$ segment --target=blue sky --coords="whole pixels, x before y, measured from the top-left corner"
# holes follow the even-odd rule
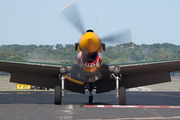
[[[86,29],[92,29],[101,37],[108,35],[115,32],[124,30],[129,28],[133,29],[134,37],[134,42],[137,44],[142,44],[165,43],[165,42],[180,45],[180,0],[89,0],[91,1],[83,0],[76,0],[78,6]],[[0,45],[15,44],[27,45],[32,44],[40,45],[41,44],[45,45],[47,44],[51,45],[62,44],[73,44],[78,41],[81,35],[62,15],[58,13],[61,8],[73,0],[10,0],[0,0]],[[97,24],[95,23],[97,18]]]

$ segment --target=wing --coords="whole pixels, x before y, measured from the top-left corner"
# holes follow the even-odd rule
[[[167,82],[171,81],[170,74],[168,73],[175,71],[179,71],[180,69],[180,60],[171,60],[169,61],[148,62],[137,63],[125,64],[119,64],[120,69],[120,73],[122,76],[122,86],[124,86],[127,88],[136,87],[141,86],[154,84],[159,83]],[[112,66],[110,66],[111,68],[112,70]]]
[[[96,83],[97,86],[96,91],[97,93],[108,92],[106,91],[114,90],[116,86],[116,82],[114,78],[110,75],[111,73],[116,75],[121,74],[122,76],[121,81],[121,85],[127,88],[129,88],[141,86],[154,84],[166,82],[170,82],[171,80],[169,72],[178,71],[180,70],[180,60],[169,60],[171,61],[167,61],[149,62],[133,63],[119,64],[103,65],[101,71],[101,72],[103,75],[103,77],[99,80]]]
[[[11,74],[10,82],[20,83],[33,85],[46,87],[49,88],[53,88],[58,85],[60,85],[59,78],[59,74],[60,74],[64,71],[60,71],[63,69],[61,68],[67,67],[67,66],[60,64],[41,63],[35,62],[20,62],[6,61],[0,60],[0,71],[8,72],[12,73]],[[71,67],[71,66],[72,65],[68,66]]]

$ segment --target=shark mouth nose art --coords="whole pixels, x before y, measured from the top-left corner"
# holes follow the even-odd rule
[[[86,67],[92,67],[97,66],[95,67],[100,67],[100,66],[102,62],[102,54],[100,52],[88,53],[79,52],[78,55],[78,63],[80,66],[81,67],[85,66]]]

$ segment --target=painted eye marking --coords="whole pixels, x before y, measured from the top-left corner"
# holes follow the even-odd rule
[[[80,52],[78,54],[78,64],[81,66],[79,67],[83,67],[83,54],[84,53]]]

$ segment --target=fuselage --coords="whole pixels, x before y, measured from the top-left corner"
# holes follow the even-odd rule
[[[102,65],[102,52],[104,44],[101,41],[98,35],[91,30],[87,30],[87,32],[81,36],[81,37],[78,44],[76,45],[78,60],[78,65],[87,75],[87,77],[89,73],[90,74],[94,73],[100,69]]]

